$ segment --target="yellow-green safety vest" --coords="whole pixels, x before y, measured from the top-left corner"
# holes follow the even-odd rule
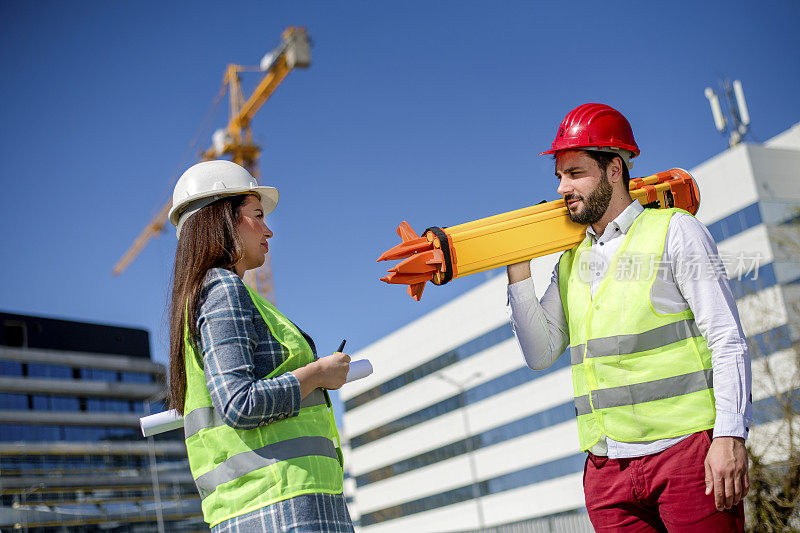
[[[605,435],[620,442],[640,442],[680,436],[714,427],[715,417],[711,353],[696,324],[692,311],[660,315],[654,308],[650,299],[651,286],[663,267],[661,260],[670,219],[679,209],[647,209],[637,217],[612,260],[593,298],[590,291],[591,238],[587,237],[581,244],[563,254],[559,264],[559,288],[568,324],[572,377],[580,446],[585,452]]]
[[[326,390],[316,389],[304,399],[298,416],[276,421],[253,429],[235,429],[226,425],[212,405],[201,361],[188,338],[188,328],[185,335],[185,359],[187,383],[184,413],[184,430],[190,469],[200,494],[204,517],[211,527],[231,518],[301,494],[316,493],[340,494],[343,489],[343,471],[339,436]],[[251,288],[247,287],[250,296],[275,339],[288,350],[289,355],[266,379],[299,368],[315,360],[312,349],[301,333],[284,315]]]

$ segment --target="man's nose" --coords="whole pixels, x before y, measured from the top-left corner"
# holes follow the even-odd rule
[[[559,185],[557,189],[557,193],[563,197],[565,196],[573,190],[572,186],[568,182],[568,180],[562,179],[559,181]]]

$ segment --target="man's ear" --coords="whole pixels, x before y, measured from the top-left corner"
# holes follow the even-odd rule
[[[621,157],[618,156],[613,158],[611,162],[608,165],[606,170],[608,179],[611,183],[621,182],[624,176],[623,171],[622,165],[625,164]]]

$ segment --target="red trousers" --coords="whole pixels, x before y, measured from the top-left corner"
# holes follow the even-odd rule
[[[705,478],[704,461],[711,442],[710,431],[702,431],[688,437],[679,443],[659,453],[631,459],[611,459],[588,454],[584,472],[584,493],[589,516],[596,531],[709,533],[724,532],[740,532],[744,530],[743,503],[722,512],[716,510],[713,493],[705,496]]]

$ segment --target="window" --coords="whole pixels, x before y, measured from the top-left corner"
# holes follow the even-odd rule
[[[144,383],[148,384],[153,382],[152,375],[148,373],[132,372],[120,372],[120,381],[128,383]]]
[[[27,395],[19,394],[0,393],[0,409],[17,410],[26,410],[28,407]]]
[[[568,356],[562,355],[556,362],[545,370],[534,373],[527,367],[522,367],[467,390],[462,394],[458,394],[446,399],[372,429],[364,433],[351,438],[350,443],[353,449],[442,415],[454,411],[463,406],[473,404],[504,391],[521,385],[555,371],[569,366],[570,360]]]
[[[27,363],[28,371],[28,377],[47,378],[68,379],[72,379],[72,369],[69,367],[58,365],[31,363]]]
[[[430,360],[406,372],[368,390],[346,401],[345,410],[353,409],[390,392],[398,389],[443,368],[465,359],[508,339],[514,336],[510,325],[506,323],[494,329]]]
[[[22,365],[20,362],[12,361],[0,361],[0,376],[22,376]]]
[[[23,347],[27,346],[27,326],[24,322],[14,321],[3,321],[3,335],[2,344],[11,347]]]

